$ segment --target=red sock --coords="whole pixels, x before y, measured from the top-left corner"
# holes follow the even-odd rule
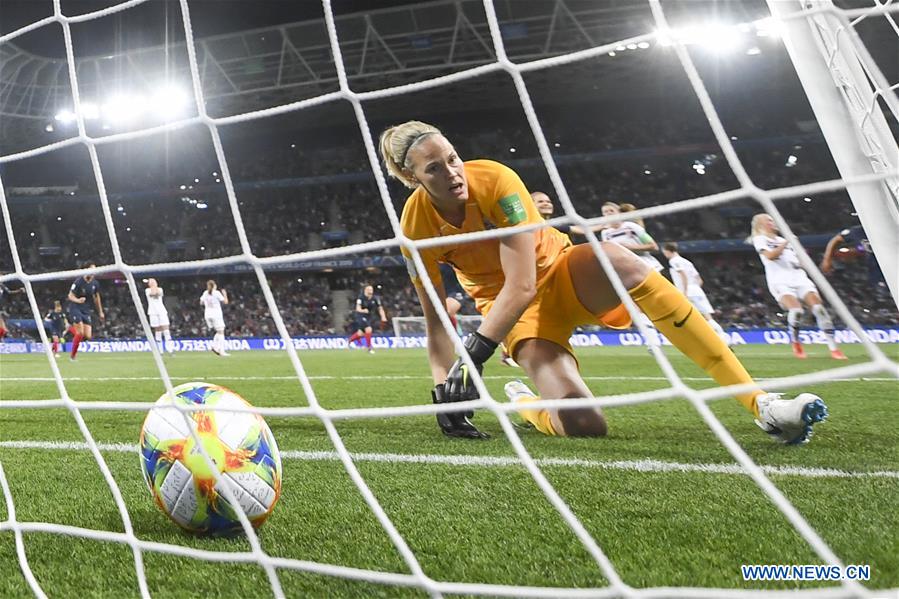
[[[449,318],[454,328],[458,328],[457,320],[455,316],[449,316]]]
[[[371,332],[365,332],[366,346],[369,348],[373,347],[371,342],[372,338],[372,334]]]
[[[52,347],[53,353],[58,353],[59,347],[59,342],[57,341],[53,341],[52,343]]]
[[[7,334],[7,329],[3,328],[0,328],[0,340],[3,340]]]
[[[75,328],[74,326],[70,326],[67,330],[68,333],[74,337],[77,333]]]
[[[348,343],[352,344],[354,342],[358,340],[362,337],[362,334],[358,331],[357,331],[348,339]]]
[[[83,338],[83,336],[77,333],[76,333],[72,342],[71,358],[75,358],[81,341]]]

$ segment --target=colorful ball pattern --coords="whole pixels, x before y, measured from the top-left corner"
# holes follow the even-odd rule
[[[218,535],[233,535],[243,531],[236,512],[226,496],[190,432],[191,427],[222,478],[229,480],[231,492],[253,526],[257,528],[268,518],[281,494],[282,468],[279,452],[271,431],[262,416],[248,412],[228,411],[234,408],[245,409],[251,405],[231,390],[204,382],[191,382],[174,387],[175,404],[182,406],[204,406],[211,409],[183,413],[175,408],[167,393],[160,397],[144,421],[140,437],[141,465],[145,480],[156,503],[165,514],[181,527],[191,532]]]

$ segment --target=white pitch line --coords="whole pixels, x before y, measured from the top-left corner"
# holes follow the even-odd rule
[[[744,471],[738,464],[692,463],[666,462],[652,459],[603,461],[572,458],[536,458],[536,463],[541,466],[588,468],[654,473],[677,472],[681,473],[696,472],[711,474],[744,475]],[[517,457],[460,455],[369,453],[350,453],[354,461],[402,464],[418,464],[489,467],[512,467],[522,465]],[[835,469],[769,465],[760,467],[768,474],[812,478],[878,478],[899,479],[899,471],[848,471]],[[0,441],[0,449],[34,449],[71,451],[88,450],[88,444],[80,442],[13,441]],[[331,451],[308,451],[282,450],[279,455],[288,460],[317,461],[339,461],[338,453]],[[98,443],[100,451],[123,452],[138,452],[137,444],[116,443],[106,444]]]
[[[315,375],[307,377],[311,380],[430,380],[431,376],[423,375]],[[298,380],[295,375],[279,376],[235,376],[213,374],[206,376],[193,376],[187,377],[169,376],[173,380],[203,380],[207,379],[251,381]],[[110,377],[71,377],[63,376],[64,381],[87,381],[92,382],[115,381],[162,381],[158,376]],[[649,381],[668,381],[664,376],[583,376],[583,380],[609,381],[626,380]],[[899,382],[899,379],[892,377],[851,377],[830,379],[825,382]],[[55,377],[0,377],[0,381],[17,382],[55,382]],[[488,380],[510,380],[512,376],[489,375],[481,377]],[[711,381],[711,377],[679,377],[685,381]],[[759,381],[769,380],[775,377],[755,377]]]

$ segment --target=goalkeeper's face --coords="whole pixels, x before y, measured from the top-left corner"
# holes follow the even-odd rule
[[[435,201],[443,203],[464,203],[468,198],[468,187],[463,162],[450,142],[441,135],[430,135],[411,147],[407,156],[407,162],[416,180],[425,188]]]

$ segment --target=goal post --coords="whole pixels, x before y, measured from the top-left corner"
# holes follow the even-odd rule
[[[899,306],[899,169],[899,148],[878,103],[880,97],[899,120],[899,101],[874,64],[869,64],[867,74],[863,61],[871,56],[860,56],[853,43],[854,29],[839,19],[832,0],[767,0],[770,11],[783,27],[783,41],[842,178],[849,179],[875,174],[889,175],[881,180],[847,184],[846,188],[869,240],[895,303]],[[803,19],[794,16],[810,8],[817,11]],[[871,78],[877,90],[872,89]]]

